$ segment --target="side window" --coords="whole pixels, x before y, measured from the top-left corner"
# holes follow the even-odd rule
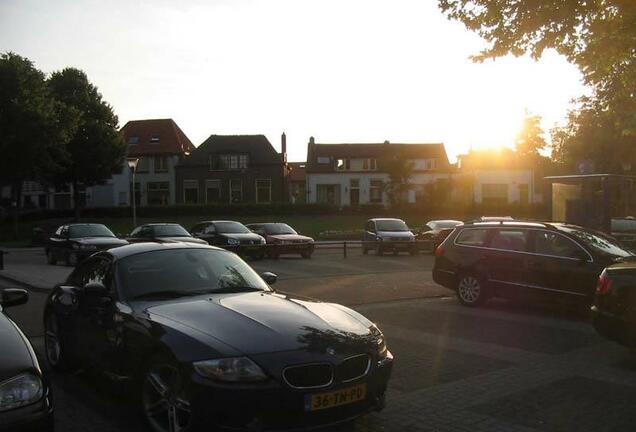
[[[486,246],[486,243],[488,235],[488,229],[465,229],[457,236],[456,243],[460,245],[473,246]]]
[[[61,226],[55,231],[54,236],[59,237],[61,236],[61,233],[64,227],[65,226]]]
[[[583,252],[579,246],[569,239],[559,234],[545,231],[535,231],[535,242],[534,253],[570,258],[579,258]]]
[[[375,232],[375,225],[373,221],[369,221],[366,226],[366,230],[370,232]]]
[[[489,246],[494,249],[498,249],[524,252],[528,251],[528,231],[523,229],[499,229],[494,233]]]
[[[67,226],[62,226],[60,232],[60,237],[63,238],[67,238],[69,234],[69,230]]]
[[[138,234],[138,237],[147,238],[152,238],[153,236],[153,231],[152,227],[148,226],[142,226]]]
[[[203,233],[206,226],[205,224],[197,224],[190,229],[190,233],[193,235],[199,235]]]
[[[209,224],[205,227],[204,232],[206,234],[215,234],[216,232],[216,228],[214,224]]]
[[[136,237],[138,236],[140,232],[142,227],[137,227],[130,233],[131,237]]]

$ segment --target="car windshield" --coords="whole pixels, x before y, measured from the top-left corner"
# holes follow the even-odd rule
[[[581,228],[561,226],[560,229],[574,236],[585,245],[598,253],[615,257],[625,257],[634,256],[633,252],[623,247],[614,240],[609,237],[599,233]]]
[[[182,226],[178,225],[154,225],[155,237],[190,237],[190,235]]]
[[[117,265],[118,282],[121,286],[124,297],[128,299],[155,296],[160,297],[164,295],[174,297],[195,295],[204,293],[254,291],[269,291],[269,287],[254,270],[240,258],[234,254],[223,251],[204,249],[174,249],[148,252],[124,258]]]
[[[456,221],[432,221],[427,223],[428,226],[432,229],[444,229],[453,228],[462,222]]]
[[[268,224],[264,226],[266,233],[271,235],[294,234],[298,234],[295,230],[288,225],[283,223],[271,223],[273,224]]]
[[[376,225],[378,231],[389,231],[396,232],[409,231],[408,227],[402,220],[396,219],[390,220],[377,220]]]
[[[95,237],[116,237],[106,226],[99,224],[84,224],[82,225],[73,225],[69,227],[69,237],[72,238]]]
[[[246,227],[242,224],[237,222],[215,222],[214,224],[218,233],[250,233],[251,231]]]

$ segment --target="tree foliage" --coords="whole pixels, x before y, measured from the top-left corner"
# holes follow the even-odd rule
[[[60,117],[73,119],[77,126],[74,133],[67,142],[65,150],[68,156],[62,170],[56,177],[56,183],[73,183],[75,192],[74,201],[77,209],[79,202],[79,192],[78,185],[91,186],[102,182],[109,178],[112,174],[120,172],[126,149],[125,144],[118,131],[118,120],[111,106],[102,100],[102,96],[94,85],[90,83],[85,73],[77,69],[67,68],[61,71],[53,73],[47,83],[53,96],[61,105],[59,112]]]
[[[415,168],[414,162],[400,153],[396,153],[383,159],[382,164],[383,169],[389,176],[389,180],[385,185],[385,190],[388,196],[392,206],[398,206],[402,204],[412,186],[410,182],[412,176]]]
[[[526,114],[522,127],[515,140],[515,147],[520,156],[538,156],[541,150],[545,148],[547,144],[543,136],[544,132],[540,126],[541,116]]]
[[[593,89],[594,97],[591,101],[598,112],[612,111],[621,134],[636,134],[636,0],[438,0],[441,10],[451,19],[459,20],[486,40],[489,46],[474,57],[477,62],[510,54],[517,56],[529,54],[537,60],[545,50],[551,48],[563,55],[581,71],[585,83]]]

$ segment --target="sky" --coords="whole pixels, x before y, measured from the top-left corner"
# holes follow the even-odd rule
[[[360,142],[443,142],[451,159],[471,149],[511,146],[526,111],[541,116],[544,131],[564,122],[571,101],[585,92],[578,69],[553,52],[548,52],[537,62],[525,57],[508,57],[477,64],[468,58],[487,45],[460,23],[447,20],[432,0],[0,0],[0,52],[11,51],[26,57],[47,74],[68,66],[83,69],[114,109],[122,126],[129,120],[151,118],[173,118],[196,146],[212,134],[264,134],[279,151],[281,132],[286,132],[289,161],[304,161],[310,135],[319,143]]]

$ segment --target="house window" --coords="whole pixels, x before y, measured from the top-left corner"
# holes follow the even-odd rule
[[[217,179],[210,180],[206,180],[206,203],[216,203],[220,201],[221,197],[221,180]]]
[[[131,136],[130,138],[129,136],[127,143],[130,145],[135,145],[139,143],[139,137],[137,136]]]
[[[155,156],[154,161],[154,171],[157,173],[162,172],[166,172],[168,171],[167,158],[166,156]]]
[[[167,205],[169,202],[170,193],[169,190],[169,182],[147,182],[147,201],[148,205],[152,206]]]
[[[256,203],[271,203],[271,179],[256,179]]]
[[[149,170],[149,165],[148,158],[146,157],[140,157],[137,164],[136,169],[136,173],[147,173]]]
[[[248,155],[244,154],[240,155],[239,154],[239,159],[238,163],[239,169],[246,169],[248,166]]]
[[[159,143],[160,139],[159,136],[155,136],[157,135],[153,136],[152,136],[150,140],[150,143]]]
[[[197,204],[199,200],[198,199],[198,193],[199,185],[197,180],[184,180],[184,203],[189,204]]]
[[[377,162],[376,159],[370,159],[370,170],[376,170],[377,166]]]
[[[436,159],[429,159],[425,161],[425,169],[427,170],[431,170],[436,168]]]
[[[317,163],[320,164],[329,164],[330,162],[330,158],[325,156],[319,156],[317,159]]]
[[[373,203],[382,203],[382,192],[383,182],[384,181],[380,180],[375,179],[377,180],[371,180],[370,183],[370,202]]]
[[[360,203],[360,183],[359,179],[350,179],[349,191],[350,193],[350,205],[355,206],[359,205]]]
[[[504,204],[508,202],[508,184],[482,184],[482,203],[487,204]]]
[[[212,155],[210,158],[210,170],[228,170],[247,169],[249,162],[249,158],[247,154],[227,154],[223,155],[219,155],[217,160]]]
[[[340,170],[350,170],[350,159],[337,159],[337,169]]]
[[[242,192],[242,180],[240,179],[231,179],[230,182],[230,202],[233,203],[237,203],[242,201],[243,199]]]

